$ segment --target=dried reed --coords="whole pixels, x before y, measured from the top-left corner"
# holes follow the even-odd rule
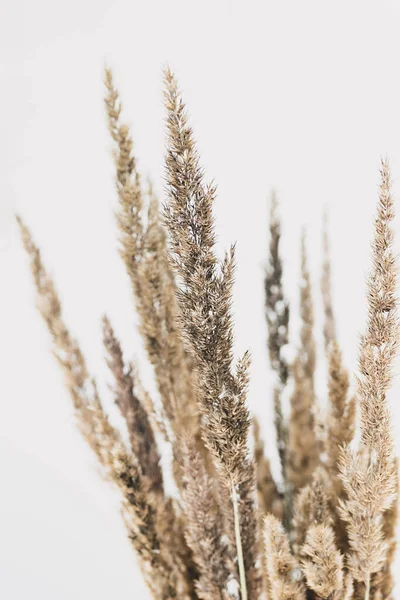
[[[350,382],[339,346],[331,290],[331,270],[326,222],[324,227],[321,289],[324,309],[323,330],[328,371],[327,389],[328,405],[321,439],[314,379],[317,358],[312,294],[304,234],[301,243],[300,338],[294,363],[288,364],[285,348],[289,343],[289,306],[284,293],[280,244],[281,234],[276,197],[272,196],[269,229],[269,258],[264,281],[269,358],[274,375],[271,392],[282,478],[275,483],[257,419],[253,420],[254,445],[249,438],[251,419],[246,401],[250,355],[234,359],[232,304],[236,252],[232,246],[222,261],[216,257],[213,208],[216,191],[214,184],[206,184],[186,110],[173,73],[165,70],[166,142],[166,201],[161,214],[151,185],[144,185],[138,171],[129,127],[121,122],[121,103],[109,69],[105,74],[107,123],[115,146],[115,179],[118,197],[117,222],[120,233],[120,251],[132,288],[144,345],[153,368],[160,402],[155,402],[142,386],[137,368],[126,358],[108,318],[103,319],[103,338],[107,363],[113,378],[112,393],[126,425],[127,439],[110,423],[80,348],[65,324],[57,291],[26,226],[18,216],[23,244],[29,256],[39,309],[51,336],[54,356],[61,365],[81,432],[96,455],[106,476],[119,490],[125,524],[153,599],[160,600],[260,600],[265,597],[274,600],[392,600],[393,585],[391,566],[394,557],[398,498],[398,477],[386,394],[393,378],[391,373],[398,343],[397,280],[391,225],[394,214],[388,163],[382,162],[380,192],[373,245],[373,263],[367,291],[368,315],[366,331],[361,341],[356,395],[349,394]],[[172,465],[176,486],[174,499],[166,493],[159,441],[172,446]],[[355,443],[357,405],[361,416],[359,446]],[[288,415],[283,402],[289,382],[292,388]]]

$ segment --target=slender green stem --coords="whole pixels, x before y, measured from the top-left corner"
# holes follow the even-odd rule
[[[235,535],[237,552],[240,584],[241,596],[241,600],[248,600],[247,591],[246,578],[241,539],[240,528],[239,508],[238,503],[238,499],[234,484],[235,483],[231,482],[231,490],[234,515]]]

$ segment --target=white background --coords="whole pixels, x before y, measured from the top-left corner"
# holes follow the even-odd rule
[[[98,476],[94,459],[76,432],[69,401],[49,349],[49,339],[35,309],[27,262],[16,234],[13,212],[20,212],[33,231],[64,300],[66,320],[80,340],[92,371],[100,377],[102,393],[109,400],[98,321],[105,310],[110,316],[128,354],[137,358],[149,389],[155,389],[137,333],[129,285],[117,249],[113,212],[116,206],[110,141],[104,120],[102,70],[105,63],[114,68],[142,172],[151,174],[162,196],[164,144],[161,69],[167,62],[177,75],[189,109],[207,175],[218,183],[219,191],[215,208],[221,248],[237,240],[238,268],[235,309],[238,352],[250,347],[253,356],[252,381],[249,397],[251,408],[261,417],[269,451],[273,443],[269,392],[271,383],[265,344],[266,332],[263,310],[263,267],[267,250],[267,199],[271,188],[276,187],[281,203],[286,288],[295,313],[299,267],[299,238],[302,225],[308,230],[310,260],[315,291],[318,344],[322,339],[319,287],[321,222],[324,205],[329,209],[334,269],[334,296],[339,322],[339,335],[349,369],[355,373],[358,341],[365,317],[364,291],[381,156],[390,157],[395,182],[400,176],[400,5],[397,0],[301,0],[201,0],[133,0],[127,1],[93,0],[1,0],[0,189],[0,474],[0,596],[8,600],[67,600],[148,598],[119,517],[117,497]],[[399,381],[391,394],[396,438],[400,441]],[[324,402],[325,364],[318,371],[318,393]],[[292,340],[296,345],[298,318],[293,315]],[[400,238],[400,210],[394,226]],[[394,191],[400,207],[400,185]]]

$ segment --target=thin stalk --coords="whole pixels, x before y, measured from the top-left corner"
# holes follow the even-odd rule
[[[291,539],[292,520],[293,512],[292,504],[293,496],[291,486],[286,480],[284,483],[284,522],[285,528],[289,534],[289,538]]]
[[[247,591],[246,578],[241,539],[240,528],[239,511],[237,494],[235,488],[234,484],[235,483],[231,482],[231,488],[232,498],[234,513],[235,535],[236,544],[238,561],[241,595],[241,600],[248,600]]]
[[[364,600],[369,600],[370,598],[370,586],[371,578],[370,574],[369,574],[368,578],[365,584],[365,595]]]

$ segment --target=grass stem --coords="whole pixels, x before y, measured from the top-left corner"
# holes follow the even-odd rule
[[[247,591],[246,578],[242,547],[240,529],[240,520],[239,513],[238,498],[234,483],[232,481],[231,486],[232,500],[234,513],[235,535],[237,552],[240,584],[241,596],[241,600],[248,600]]]

